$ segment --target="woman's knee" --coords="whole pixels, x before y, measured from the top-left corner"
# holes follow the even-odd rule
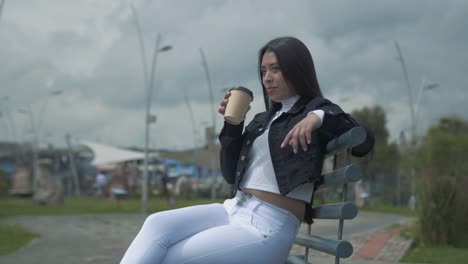
[[[142,227],[142,231],[154,234],[179,233],[192,233],[201,231],[218,225],[227,223],[227,217],[222,204],[211,204],[209,205],[201,205],[171,210],[155,213],[147,217]]]
[[[146,218],[142,227],[142,229],[151,228],[152,230],[157,229],[167,229],[171,223],[171,216],[165,210],[164,212],[160,212],[152,214]]]

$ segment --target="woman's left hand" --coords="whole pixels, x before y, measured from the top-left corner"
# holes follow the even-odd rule
[[[294,153],[297,153],[298,148],[298,144],[300,143],[304,151],[307,151],[307,145],[311,143],[311,134],[313,130],[321,126],[321,121],[319,117],[314,113],[310,113],[302,120],[293,127],[286,136],[281,145],[281,149],[288,145],[292,145]]]

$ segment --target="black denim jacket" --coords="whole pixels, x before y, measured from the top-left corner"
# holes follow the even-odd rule
[[[358,125],[355,120],[348,115],[337,105],[320,96],[309,101],[300,98],[287,113],[284,113],[271,124],[268,137],[271,158],[280,193],[284,196],[297,186],[307,182],[316,182],[321,174],[325,149],[328,142],[352,128]],[[255,116],[242,133],[244,123],[233,125],[225,122],[219,137],[221,145],[220,158],[222,175],[229,184],[234,184],[232,196],[236,193],[249,161],[249,152],[254,140],[263,133],[265,128],[276,111],[274,110],[260,113]],[[281,150],[280,146],[289,131],[310,112],[318,109],[324,110],[325,114],[322,126],[312,132],[311,142],[307,151],[303,151],[302,147],[298,147],[298,151],[295,155],[290,145]],[[370,129],[364,127],[367,131],[366,141],[360,145],[353,148],[352,154],[359,157],[363,156],[373,149],[374,143],[374,135]]]

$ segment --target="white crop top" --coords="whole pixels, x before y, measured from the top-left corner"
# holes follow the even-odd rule
[[[278,111],[275,114],[266,127],[264,133],[255,139],[249,152],[249,161],[247,165],[247,169],[240,184],[241,189],[245,188],[261,190],[279,194],[279,190],[270,154],[268,139],[269,130],[271,123],[285,112],[289,111],[299,98],[299,96],[297,95],[282,102],[282,108]],[[307,202],[311,202],[311,197],[313,190],[313,183],[306,183],[296,187],[290,192],[286,196]],[[321,125],[323,122],[324,114],[324,110],[315,110],[309,113],[313,113],[317,115],[321,121]]]

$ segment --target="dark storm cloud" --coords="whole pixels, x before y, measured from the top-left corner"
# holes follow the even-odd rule
[[[424,128],[434,123],[439,117],[455,114],[468,118],[468,114],[463,109],[467,92],[466,70],[468,66],[468,37],[464,32],[468,24],[468,3],[464,1],[295,1],[291,2],[279,1],[134,1],[139,16],[146,48],[147,63],[150,63],[156,34],[161,33],[163,37],[162,45],[173,45],[172,50],[159,54],[152,108],[160,117],[154,131],[162,144],[189,144],[193,140],[182,132],[190,130],[182,94],[187,93],[195,109],[198,123],[210,122],[208,89],[198,48],[203,48],[210,70],[216,104],[222,96],[222,90],[234,85],[243,85],[253,89],[256,97],[262,96],[256,68],[258,49],[271,38],[287,35],[296,36],[304,41],[313,55],[320,83],[325,95],[337,101],[348,111],[366,106],[381,105],[386,109],[389,129],[393,138],[409,126],[408,92],[404,83],[401,67],[396,58],[395,40],[400,44],[407,66],[414,98],[422,80],[440,83],[438,88],[424,93],[421,99],[420,123]],[[51,102],[49,119],[60,119],[64,126],[83,137],[107,138],[111,141],[135,145],[142,144],[143,118],[145,99],[142,64],[136,30],[128,1],[86,1],[69,5],[61,1],[49,0],[33,8],[20,2],[12,1],[7,3],[0,25],[0,77],[2,93],[26,104],[36,105],[43,101],[48,90],[47,81],[55,78],[54,89],[64,89],[63,101]],[[69,109],[54,109],[62,107],[66,101]],[[254,105],[253,109],[262,110],[262,105]],[[116,128],[122,133],[112,133]],[[174,120],[186,120],[179,123]]]

